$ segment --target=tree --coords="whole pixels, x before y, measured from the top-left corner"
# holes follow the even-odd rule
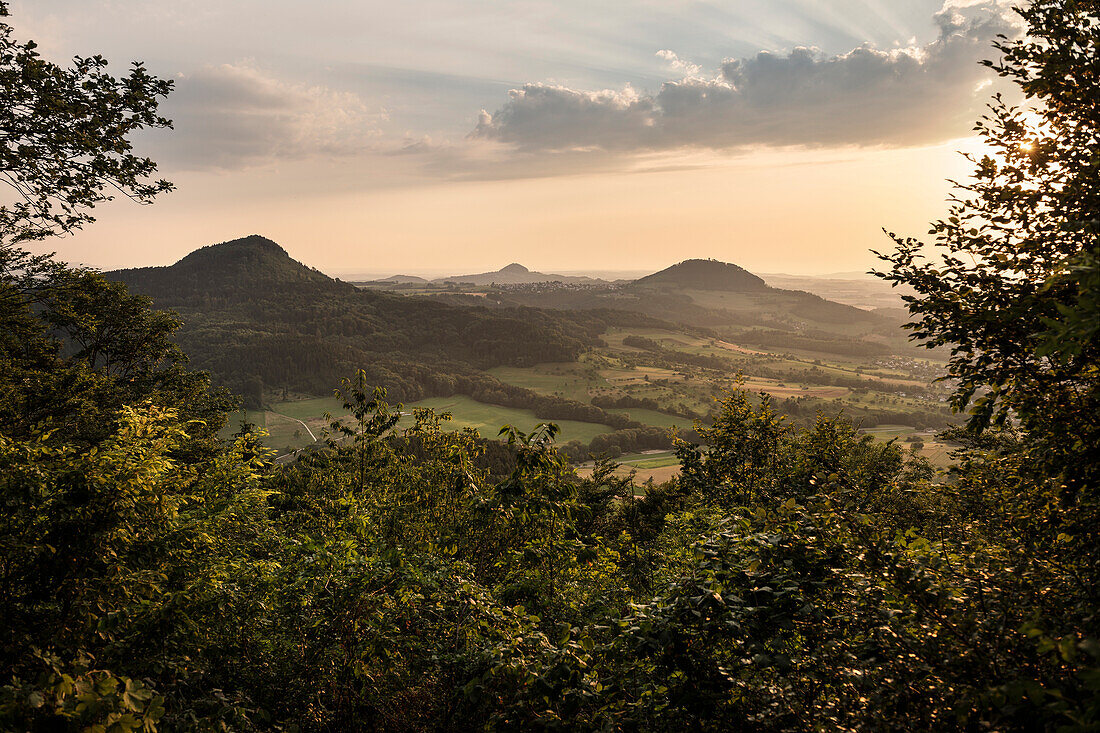
[[[326,411],[325,418],[329,421],[332,431],[353,443],[358,462],[359,486],[365,486],[368,465],[385,455],[381,442],[382,437],[394,428],[400,420],[402,406],[399,404],[392,408],[386,401],[387,392],[383,387],[367,387],[367,375],[361,368],[357,373],[355,380],[345,379],[341,381],[341,389],[335,391],[335,396],[342,401],[343,408],[351,413],[356,421],[356,427],[349,427]],[[330,439],[331,448],[336,446],[336,441]]]
[[[173,315],[150,310],[148,298],[129,294],[122,284],[108,282],[90,270],[69,267],[45,255],[30,255],[19,244],[73,231],[94,220],[90,210],[119,193],[143,204],[173,187],[167,180],[151,181],[157,164],[132,152],[131,136],[142,129],[170,127],[170,121],[156,113],[160,100],[172,89],[172,82],[154,78],[137,62],[126,77],[112,77],[102,56],[76,57],[71,68],[64,68],[39,57],[34,43],[13,40],[6,1],[0,0],[0,178],[15,200],[0,203],[0,372],[0,428],[10,435],[23,435],[36,423],[46,421],[85,441],[96,442],[112,431],[112,416],[123,404],[138,404],[149,398],[179,410],[182,419],[205,421],[188,426],[190,436],[211,444],[232,402],[226,393],[209,393],[207,376],[184,370],[185,356],[168,338],[182,323]]]
[[[33,41],[21,43],[12,38],[12,27],[0,20],[0,179],[13,193],[13,202],[0,205],[0,247],[74,231],[95,220],[89,210],[120,193],[139,203],[150,203],[155,196],[173,189],[171,182],[151,179],[157,168],[153,160],[134,154],[129,136],[142,129],[171,127],[171,122],[157,113],[159,101],[171,91],[173,81],[154,78],[136,61],[128,75],[117,79],[106,72],[107,62],[102,56],[75,57],[71,68],[64,68],[40,58]],[[9,15],[6,2],[0,1],[0,19]]]
[[[705,445],[699,445],[682,440],[676,440],[677,456],[681,462],[681,480],[686,486],[707,493],[709,501],[723,507],[754,505],[772,499],[777,477],[777,467],[786,457],[780,448],[789,429],[783,418],[774,412],[769,395],[761,392],[759,409],[754,405],[752,395],[740,388],[744,381],[739,379],[737,389],[727,393],[718,406],[718,413],[710,427],[697,422],[695,429]]]
[[[39,422],[64,431],[58,436],[95,444],[113,430],[113,417],[119,408],[154,399],[158,405],[175,408],[185,421],[198,421],[187,428],[195,449],[203,442],[210,449],[228,411],[238,402],[224,390],[210,390],[208,375],[186,370],[186,357],[170,339],[181,323],[174,314],[151,310],[148,298],[130,294],[122,284],[110,282],[91,270],[67,267],[48,256],[35,256],[13,247],[0,248],[0,430],[10,437],[29,434]]]
[[[937,264],[925,256],[921,241],[894,236],[896,251],[880,256],[892,266],[881,278],[913,287],[919,294],[908,297],[914,337],[929,347],[950,346],[952,354],[946,378],[956,382],[952,405],[957,410],[970,409],[972,432],[1017,421],[1025,434],[1032,473],[1053,478],[1067,496],[1097,489],[1100,467],[1082,455],[1100,442],[1100,332],[1098,235],[1100,228],[1100,26],[1094,0],[1038,0],[1017,11],[1027,25],[1026,35],[1014,41],[1003,37],[996,45],[1003,58],[985,64],[1018,85],[1027,104],[1015,107],[997,95],[975,129],[991,152],[976,159],[973,180],[957,184],[948,216],[934,224],[930,233],[943,255]]]
[[[1095,611],[1100,597],[1100,466],[1093,456],[1100,441],[1100,316],[1097,297],[1100,287],[1100,5],[1091,0],[1037,0],[1017,11],[1028,27],[1024,37],[996,42],[1002,58],[986,64],[1019,87],[1025,101],[1018,107],[996,96],[975,129],[991,152],[977,159],[972,180],[957,185],[948,216],[930,229],[941,258],[931,263],[919,241],[894,236],[897,250],[883,257],[892,267],[880,276],[918,291],[908,301],[914,337],[930,347],[947,346],[952,350],[946,378],[956,382],[951,406],[971,413],[966,429],[951,433],[960,443],[950,494],[952,523],[961,545],[973,548],[988,542],[985,562],[972,554],[958,584],[980,590],[981,604],[960,621],[998,632],[983,639],[976,652],[1011,663],[987,698],[1018,721],[1060,718],[1073,729],[1087,729],[1100,716],[1100,625]]]

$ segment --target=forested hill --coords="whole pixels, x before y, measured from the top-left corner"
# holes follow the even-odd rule
[[[639,279],[633,284],[650,287],[671,287],[679,289],[689,289],[743,292],[755,292],[769,289],[763,279],[734,264],[721,262],[716,260],[689,259],[658,272]]]
[[[603,281],[590,277],[549,274],[532,271],[518,263],[512,263],[497,271],[466,275],[461,275],[438,278],[433,282],[440,283],[453,282],[479,285],[502,284],[520,284],[550,282],[575,283],[595,283]]]
[[[602,288],[510,288],[501,294],[499,302],[572,310],[603,308],[634,311],[661,320],[699,328],[725,330],[730,337],[745,338],[741,331],[746,328],[768,329],[769,346],[781,346],[776,340],[778,332],[810,333],[820,332],[827,338],[832,334],[861,338],[870,333],[881,339],[904,340],[898,319],[829,300],[807,292],[769,287],[761,278],[734,264],[713,260],[691,259],[641,278],[627,285]]]
[[[113,271],[104,276],[125,283],[134,292],[149,296],[156,308],[176,310],[184,321],[176,339],[197,368],[209,371],[216,380],[240,392],[254,404],[263,390],[285,390],[325,395],[344,378],[365,367],[375,383],[389,386],[394,399],[414,399],[444,390],[452,375],[499,365],[524,366],[547,361],[572,361],[611,324],[646,318],[637,314],[547,311],[523,307],[508,308],[453,305],[435,300],[360,290],[294,261],[278,244],[257,235],[198,249],[171,266]]]
[[[299,293],[312,295],[331,294],[346,294],[356,290],[352,285],[334,280],[320,272],[292,259],[286,251],[275,242],[260,235],[251,235],[246,237],[200,248],[192,252],[171,266],[128,269],[105,273],[108,278],[125,282],[131,290],[151,295],[160,307],[176,307],[259,298],[267,299],[276,294]]]

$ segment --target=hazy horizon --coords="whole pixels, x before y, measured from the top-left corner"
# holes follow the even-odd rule
[[[331,277],[347,281],[372,281],[397,276],[420,277],[429,280],[497,272],[513,264],[518,264],[535,273],[559,275],[573,277],[588,277],[610,281],[636,279],[667,268],[689,259],[718,259],[712,258],[686,256],[657,265],[651,269],[612,269],[590,268],[572,269],[562,266],[532,267],[523,262],[517,261],[486,265],[482,268],[470,267],[460,270],[452,268],[425,268],[415,265],[394,270],[368,270],[352,268],[321,268],[287,250],[292,259],[319,270]],[[770,272],[749,270],[762,277],[785,277],[815,279],[874,279],[867,271],[852,270],[825,272]],[[106,271],[121,269],[135,269],[172,266],[182,258],[174,258],[169,261],[137,262],[116,268],[104,268],[88,262],[74,262],[70,263]],[[221,244],[226,242],[212,242],[195,247],[192,252],[203,247]],[[281,242],[275,242],[286,250]],[[253,234],[264,237],[261,233]]]
[[[756,271],[816,275],[873,268],[871,249],[890,246],[882,229],[919,237],[944,212],[950,179],[966,177],[970,166],[956,151],[976,151],[971,125],[998,85],[978,60],[992,56],[996,33],[1017,33],[1002,0],[835,0],[829,4],[795,0],[727,7],[714,3],[611,2],[596,8],[574,1],[527,3],[521,13],[506,3],[455,6],[423,0],[399,4],[334,2],[302,13],[286,2],[196,0],[184,7],[119,0],[106,6],[67,0],[12,0],[10,17],[18,38],[36,40],[45,58],[63,63],[76,54],[102,53],[119,73],[133,59],[177,85],[162,107],[176,127],[138,136],[136,151],[151,156],[179,189],[146,208],[122,200],[99,208],[95,226],[36,248],[103,269],[170,264],[196,248],[258,232],[278,242],[297,259],[328,273],[481,273],[515,260],[539,272],[654,271],[689,257],[719,259]]]

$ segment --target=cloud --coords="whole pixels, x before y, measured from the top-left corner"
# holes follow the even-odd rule
[[[657,51],[655,55],[665,61],[670,69],[684,74],[689,76],[698,74],[702,71],[702,67],[682,59],[674,52],[670,50],[665,49]]]
[[[371,108],[356,95],[319,86],[309,86],[277,79],[249,65],[224,64],[206,67],[177,79],[175,89],[164,104],[165,114],[173,119],[175,129],[164,138],[160,158],[171,167],[190,169],[238,169],[281,160],[360,153],[369,150],[380,136],[379,123],[386,117],[382,111]]]
[[[708,78],[700,77],[671,50],[657,54],[687,74],[682,80],[665,82],[655,94],[642,94],[627,86],[620,90],[587,91],[533,82],[510,92],[510,99],[493,115],[483,111],[471,138],[505,143],[522,152],[554,152],[599,151],[626,153],[696,147],[724,150],[756,145],[916,145],[965,135],[989,93],[977,88],[991,73],[977,62],[995,54],[989,43],[998,33],[1017,33],[1011,14],[999,0],[979,0],[975,2],[948,2],[934,15],[938,37],[928,45],[882,50],[867,44],[831,58],[812,48],[798,47],[786,54],[761,52],[749,58],[727,60]]]

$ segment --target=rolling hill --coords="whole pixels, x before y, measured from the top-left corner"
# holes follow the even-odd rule
[[[176,340],[190,356],[195,367],[209,371],[219,382],[248,395],[261,390],[286,390],[328,395],[341,379],[364,367],[375,382],[389,385],[394,399],[417,399],[435,394],[451,394],[453,377],[500,365],[527,365],[550,361],[569,361],[594,343],[610,322],[638,321],[639,316],[627,314],[565,313],[531,308],[454,305],[429,298],[407,297],[356,288],[293,260],[276,242],[255,235],[198,249],[171,266],[130,269],[104,273],[108,279],[124,282],[132,291],[149,296],[157,308],[176,310],[184,321]]]
[[[407,295],[356,287],[294,260],[274,241],[255,235],[198,249],[170,266],[121,270],[104,274],[151,298],[155,307],[178,311],[184,324],[174,337],[196,368],[208,371],[216,382],[241,394],[250,410],[292,409],[302,398],[328,396],[341,380],[363,370],[368,384],[386,386],[390,401],[433,406],[459,405],[465,423],[507,421],[521,410],[528,421],[551,420],[572,426],[566,439],[574,458],[604,450],[609,440],[626,452],[669,447],[668,422],[706,414],[719,383],[742,369],[777,382],[785,375],[774,365],[791,362],[811,390],[836,375],[801,373],[821,355],[836,354],[850,361],[898,352],[871,333],[884,322],[878,315],[803,293],[761,286],[755,276],[734,265],[704,260],[688,261],[635,283],[529,284],[436,288],[438,295]],[[902,412],[868,404],[856,406],[861,416],[879,423],[897,423]],[[281,433],[279,447],[301,444]],[[777,361],[775,355],[793,351],[803,355]],[[818,407],[798,404],[804,412]]]
[[[818,341],[842,338],[845,342],[831,347],[850,349],[852,339],[871,335],[905,341],[897,320],[849,305],[828,300],[808,292],[769,287],[763,279],[734,264],[713,260],[691,259],[624,285],[608,285],[604,288],[512,288],[500,294],[500,302],[566,310],[613,309],[634,311],[658,319],[691,327],[713,329],[726,335],[738,334],[771,345],[779,344],[779,334],[786,332],[797,334],[801,343],[808,337]],[[879,344],[858,346],[855,350],[885,352]]]
[[[446,283],[451,282],[478,285],[505,284],[522,284],[552,282],[573,283],[591,283],[602,282],[597,279],[583,276],[568,276],[535,272],[518,263],[512,263],[497,271],[467,275],[460,275],[438,278],[432,282],[439,283]]]
[[[632,284],[637,287],[652,287],[684,290],[688,289],[739,292],[755,292],[768,289],[765,281],[759,277],[736,265],[715,260],[689,259],[658,272],[638,279]]]

